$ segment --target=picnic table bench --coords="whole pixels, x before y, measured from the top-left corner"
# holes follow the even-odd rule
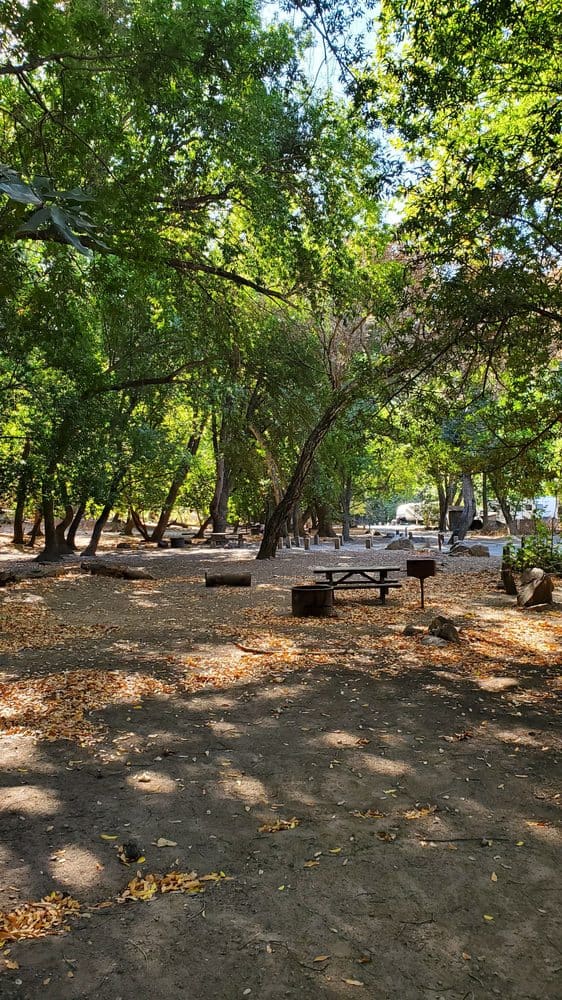
[[[313,573],[317,576],[323,576],[333,589],[335,599],[335,591],[340,590],[363,589],[374,588],[379,589],[381,604],[384,604],[389,589],[401,588],[402,584],[394,578],[389,578],[387,574],[400,572],[400,567],[376,566],[335,567],[318,567],[313,569]]]

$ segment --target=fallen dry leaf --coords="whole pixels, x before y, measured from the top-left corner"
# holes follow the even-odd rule
[[[359,987],[363,987],[365,985],[364,982],[355,979],[343,978],[342,981],[347,984],[350,985]]]
[[[162,837],[160,837],[157,841],[151,843],[159,848],[170,847],[176,847],[177,843]]]
[[[66,917],[79,913],[81,904],[73,897],[56,892],[52,892],[37,902],[26,903],[12,911],[7,911],[0,912],[0,948],[5,942],[31,938],[37,938],[63,930],[67,930],[69,926],[65,923]]]
[[[294,817],[289,820],[279,820],[272,824],[264,824],[258,828],[258,832],[263,833],[273,833],[285,830],[293,829],[300,825],[300,820]]]
[[[324,962],[330,959],[330,955],[318,955],[320,956],[316,956],[312,961],[316,963],[320,962]]]

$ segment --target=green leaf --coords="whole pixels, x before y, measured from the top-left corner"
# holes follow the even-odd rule
[[[42,201],[30,186],[21,182],[9,181],[0,181],[0,191],[4,192],[11,200],[24,204],[42,205]]]

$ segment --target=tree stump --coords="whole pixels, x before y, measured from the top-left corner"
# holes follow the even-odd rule
[[[513,570],[510,568],[501,568],[501,578],[503,586],[507,594],[511,596],[517,596],[517,586]]]
[[[212,587],[228,586],[241,587],[247,587],[251,586],[251,573],[226,573],[222,574],[205,572],[205,587]]]
[[[292,600],[292,615],[299,617],[322,617],[329,616],[333,609],[333,590],[330,584],[324,583],[313,583],[293,587],[291,592]]]
[[[521,583],[518,589],[517,596],[517,604],[521,607],[529,607],[544,604],[551,604],[554,587],[552,577],[543,570],[538,567],[525,570],[521,576]]]

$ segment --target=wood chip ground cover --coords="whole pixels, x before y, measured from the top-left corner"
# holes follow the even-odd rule
[[[270,564],[249,563],[255,585],[245,592],[205,592],[204,570],[247,561],[252,553],[140,553],[125,557],[155,574],[153,583],[59,578],[20,584],[0,607],[6,627],[0,653],[0,752],[2,756],[0,934],[21,922],[20,939],[4,937],[0,998],[135,1000],[147,987],[157,999],[184,995],[187,969],[194,999],[289,996],[343,998],[357,993],[392,1000],[436,998],[553,998],[559,995],[557,880],[561,799],[558,784],[561,740],[556,720],[562,628],[559,606],[521,613],[497,588],[497,568],[447,566],[427,585],[427,608],[421,612],[417,581],[408,581],[383,609],[368,593],[338,596],[334,618],[304,621],[290,616],[290,585],[307,578],[303,553],[284,555]],[[425,628],[437,613],[452,618],[460,631],[462,644],[434,649],[402,631],[409,623]],[[145,860],[124,891],[118,846],[138,842]],[[221,892],[202,895],[201,888],[215,883]],[[362,561],[365,554],[345,552],[344,559]]]

